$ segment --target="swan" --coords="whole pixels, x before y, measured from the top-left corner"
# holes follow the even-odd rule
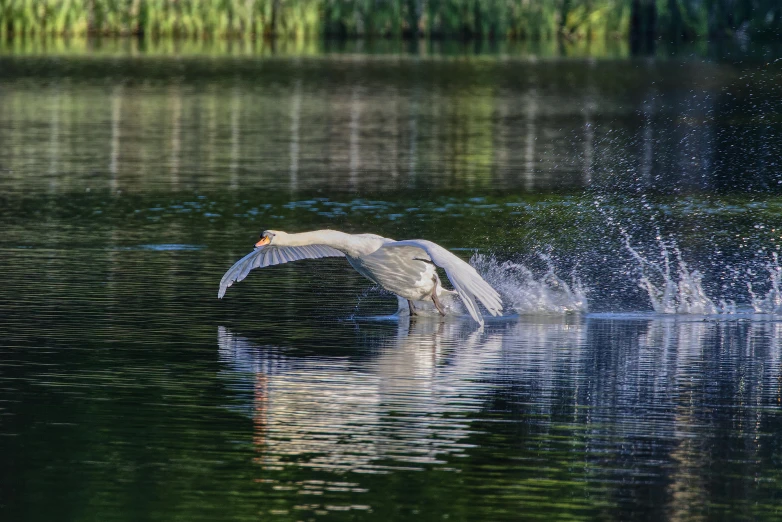
[[[253,251],[235,263],[222,278],[217,298],[223,298],[226,291],[234,282],[242,281],[252,269],[286,263],[291,261],[329,257],[345,257],[351,266],[362,275],[403,299],[407,300],[410,315],[416,315],[415,302],[432,303],[441,315],[446,315],[447,304],[451,303],[454,296],[458,295],[472,318],[483,326],[484,321],[478,307],[478,300],[494,317],[502,313],[502,302],[498,292],[485,281],[472,266],[436,243],[422,239],[397,241],[374,234],[350,234],[333,230],[321,230],[298,233],[287,233],[282,231],[266,230],[261,235]],[[448,290],[442,287],[436,267],[443,268],[456,291]]]

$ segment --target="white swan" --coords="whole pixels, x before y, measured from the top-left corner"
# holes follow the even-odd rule
[[[298,260],[328,257],[346,257],[348,262],[362,275],[407,301],[411,315],[415,315],[414,302],[432,302],[441,315],[445,315],[444,299],[457,293],[471,316],[482,325],[484,320],[479,311],[477,301],[481,302],[492,315],[497,316],[502,312],[502,303],[499,295],[477,272],[474,268],[441,246],[426,240],[397,241],[372,234],[349,234],[332,230],[322,230],[291,234],[279,231],[268,230],[262,233],[254,251],[236,262],[223,276],[217,297],[222,299],[227,288],[235,282],[243,280],[252,269]],[[443,268],[456,291],[450,291],[443,288],[437,275],[436,266]]]

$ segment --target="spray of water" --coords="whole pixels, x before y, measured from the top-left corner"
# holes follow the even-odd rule
[[[704,274],[687,263],[674,237],[663,238],[659,231],[656,236],[656,252],[634,246],[631,236],[625,229],[620,228],[626,250],[635,262],[635,268],[639,275],[637,282],[647,295],[655,312],[663,314],[716,315],[736,314],[740,311],[767,314],[782,314],[782,270],[777,253],[771,253],[771,259],[764,265],[769,278],[756,284],[762,288],[769,288],[764,292],[755,291],[752,282],[747,283],[749,303],[740,298],[741,306],[735,300],[724,297],[710,295],[704,287]],[[500,292],[507,311],[522,314],[588,312],[587,289],[575,273],[571,277],[569,282],[558,276],[550,256],[540,255],[546,266],[545,272],[540,276],[525,265],[508,261],[500,262],[493,256],[475,254],[470,262],[492,286]],[[725,267],[737,278],[738,272]]]
[[[558,314],[588,311],[587,290],[574,274],[570,283],[556,275],[554,264],[549,256],[540,256],[546,264],[547,270],[542,276],[536,276],[534,272],[522,264],[506,261],[501,263],[493,256],[475,254],[469,262],[501,295],[506,310],[521,314],[538,314],[543,313]]]
[[[751,282],[747,283],[750,296],[751,305],[754,311],[758,313],[771,314],[782,314],[782,291],[780,287],[782,284],[782,267],[780,267],[777,253],[775,251],[772,255],[772,261],[766,264],[766,268],[769,274],[770,287],[765,296],[759,296],[755,293]]]
[[[736,304],[732,301],[721,300],[717,303],[707,295],[702,283],[703,275],[700,271],[690,268],[684,260],[676,242],[672,239],[665,240],[658,234],[656,238],[659,249],[659,260],[652,260],[642,255],[631,243],[631,238],[625,230],[621,230],[626,249],[637,263],[640,273],[639,286],[647,292],[655,312],[665,314],[731,314],[736,312]],[[672,252],[675,257],[675,261],[671,259]]]

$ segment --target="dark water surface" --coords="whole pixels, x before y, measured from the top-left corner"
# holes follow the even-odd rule
[[[776,255],[782,232],[782,60],[763,48],[744,55],[582,58],[334,53],[279,56],[1,53],[0,66],[0,518],[7,520],[516,520],[524,519],[777,520],[782,516],[782,273]],[[297,231],[327,228],[437,241],[473,263],[502,292],[508,315],[479,327],[468,318],[391,318],[397,302],[334,258],[257,270],[217,301],[218,280],[266,228]]]

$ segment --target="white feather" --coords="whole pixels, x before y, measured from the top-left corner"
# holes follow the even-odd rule
[[[253,268],[259,268],[305,259],[313,259],[327,257],[345,257],[344,253],[331,247],[324,245],[296,246],[273,246],[272,245],[257,248],[252,252],[239,260],[227,271],[221,280],[218,294],[218,298],[222,298],[228,288],[235,282],[242,281]]]
[[[449,279],[462,299],[470,314],[479,323],[483,324],[483,319],[479,311],[475,298],[479,300],[494,317],[502,313],[502,302],[499,295],[478,273],[473,267],[446,249],[428,240],[407,240],[388,243],[383,246],[384,249],[407,247],[419,247],[434,264],[444,269]]]

